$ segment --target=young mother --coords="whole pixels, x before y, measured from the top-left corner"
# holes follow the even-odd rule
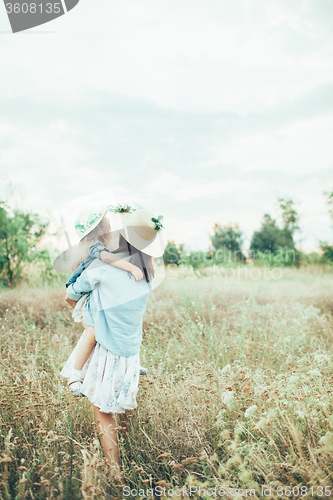
[[[115,414],[119,414],[122,423],[126,426],[126,412],[133,410],[137,407],[136,397],[138,390],[140,367],[139,353],[142,336],[142,319],[153,284],[154,271],[152,257],[162,256],[164,248],[158,220],[153,218],[150,212],[140,209],[131,213],[119,214],[122,225],[117,253],[122,258],[141,268],[145,278],[137,282],[130,274],[97,259],[80,275],[76,282],[67,288],[67,294],[70,299],[77,301],[83,294],[91,291],[88,308],[84,314],[84,323],[95,327],[96,344],[82,371],[84,379],[80,391],[93,403],[97,428],[106,461],[110,467],[112,475],[121,479],[117,436]],[[60,374],[67,378],[72,376],[77,348],[85,335],[85,331]]]

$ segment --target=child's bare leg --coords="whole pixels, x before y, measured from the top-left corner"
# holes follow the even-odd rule
[[[122,481],[119,458],[118,441],[117,431],[113,430],[116,428],[116,420],[114,415],[101,412],[97,406],[94,406],[95,419],[97,426],[97,430],[102,447],[103,451],[106,461],[110,468],[111,475],[120,481]]]
[[[95,328],[85,324],[81,321],[86,331],[86,335],[82,340],[78,348],[74,364],[74,368],[72,373],[68,380],[68,384],[73,395],[77,397],[84,396],[81,392],[82,380],[82,369],[89,357],[93,349],[96,344],[95,335]]]
[[[94,327],[84,324],[82,320],[82,323],[86,331],[86,335],[78,348],[74,365],[74,369],[81,370],[88,359],[92,351],[96,344],[95,335],[95,331]]]

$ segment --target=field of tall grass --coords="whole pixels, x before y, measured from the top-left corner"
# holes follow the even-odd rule
[[[0,305],[0,428],[0,497],[4,499],[123,499],[124,485],[139,491],[137,498],[153,498],[152,491],[169,491],[169,497],[180,498],[178,487],[192,488],[192,498],[211,498],[211,488],[224,489],[224,498],[248,498],[248,490],[254,490],[256,498],[263,498],[263,486],[270,489],[264,498],[285,498],[289,497],[322,498],[333,496],[333,348],[333,274],[309,269],[284,269],[279,280],[270,275],[254,279],[241,273],[232,279],[224,279],[222,275],[196,275],[187,271],[177,278],[173,271],[150,297],[144,320],[144,334],[140,363],[150,369],[149,376],[141,377],[138,399],[138,408],[131,420],[131,431],[127,436],[119,425],[118,431],[124,481],[123,485],[114,484],[109,478],[93,420],[92,406],[86,398],[77,399],[72,397],[59,373],[82,331],[81,326],[72,322],[70,309],[64,301],[64,289],[58,286],[32,289],[26,286],[16,290],[2,290]]]

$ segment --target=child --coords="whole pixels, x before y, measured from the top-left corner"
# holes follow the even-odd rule
[[[109,242],[111,234],[111,227],[105,212],[93,212],[90,210],[81,213],[78,217],[75,224],[75,229],[81,238],[79,246],[81,262],[76,269],[66,284],[66,288],[75,282],[82,273],[95,259],[99,259],[113,266],[121,269],[130,272],[137,281],[143,279],[143,273],[140,268],[123,259],[111,253],[107,246]],[[77,303],[66,296],[66,300],[73,308],[73,316],[75,321],[80,321],[86,331],[86,334],[78,349],[74,365],[74,369],[73,376],[69,379],[68,384],[73,395],[79,397],[83,395],[80,393],[81,379],[81,371],[96,344],[94,327],[83,323],[83,308],[88,306],[89,294],[84,294]]]

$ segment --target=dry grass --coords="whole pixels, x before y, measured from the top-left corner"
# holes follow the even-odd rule
[[[144,338],[142,350],[142,364],[150,369],[149,376],[141,379],[137,410],[131,424],[131,434],[128,440],[119,432],[125,483],[134,488],[153,487],[159,484],[254,489],[260,499],[262,485],[307,486],[309,492],[302,498],[323,498],[316,491],[317,486],[332,486],[333,454],[332,377],[333,275],[304,270],[285,270],[282,279],[252,280],[241,277],[233,280],[215,279],[205,276],[195,279],[189,275],[177,280],[168,279],[152,294],[144,320]],[[1,454],[0,463],[0,494],[3,499],[122,498],[122,492],[108,478],[96,434],[91,405],[87,399],[77,400],[71,397],[59,373],[81,332],[81,327],[72,323],[62,288],[32,290],[2,291],[0,305]]]

